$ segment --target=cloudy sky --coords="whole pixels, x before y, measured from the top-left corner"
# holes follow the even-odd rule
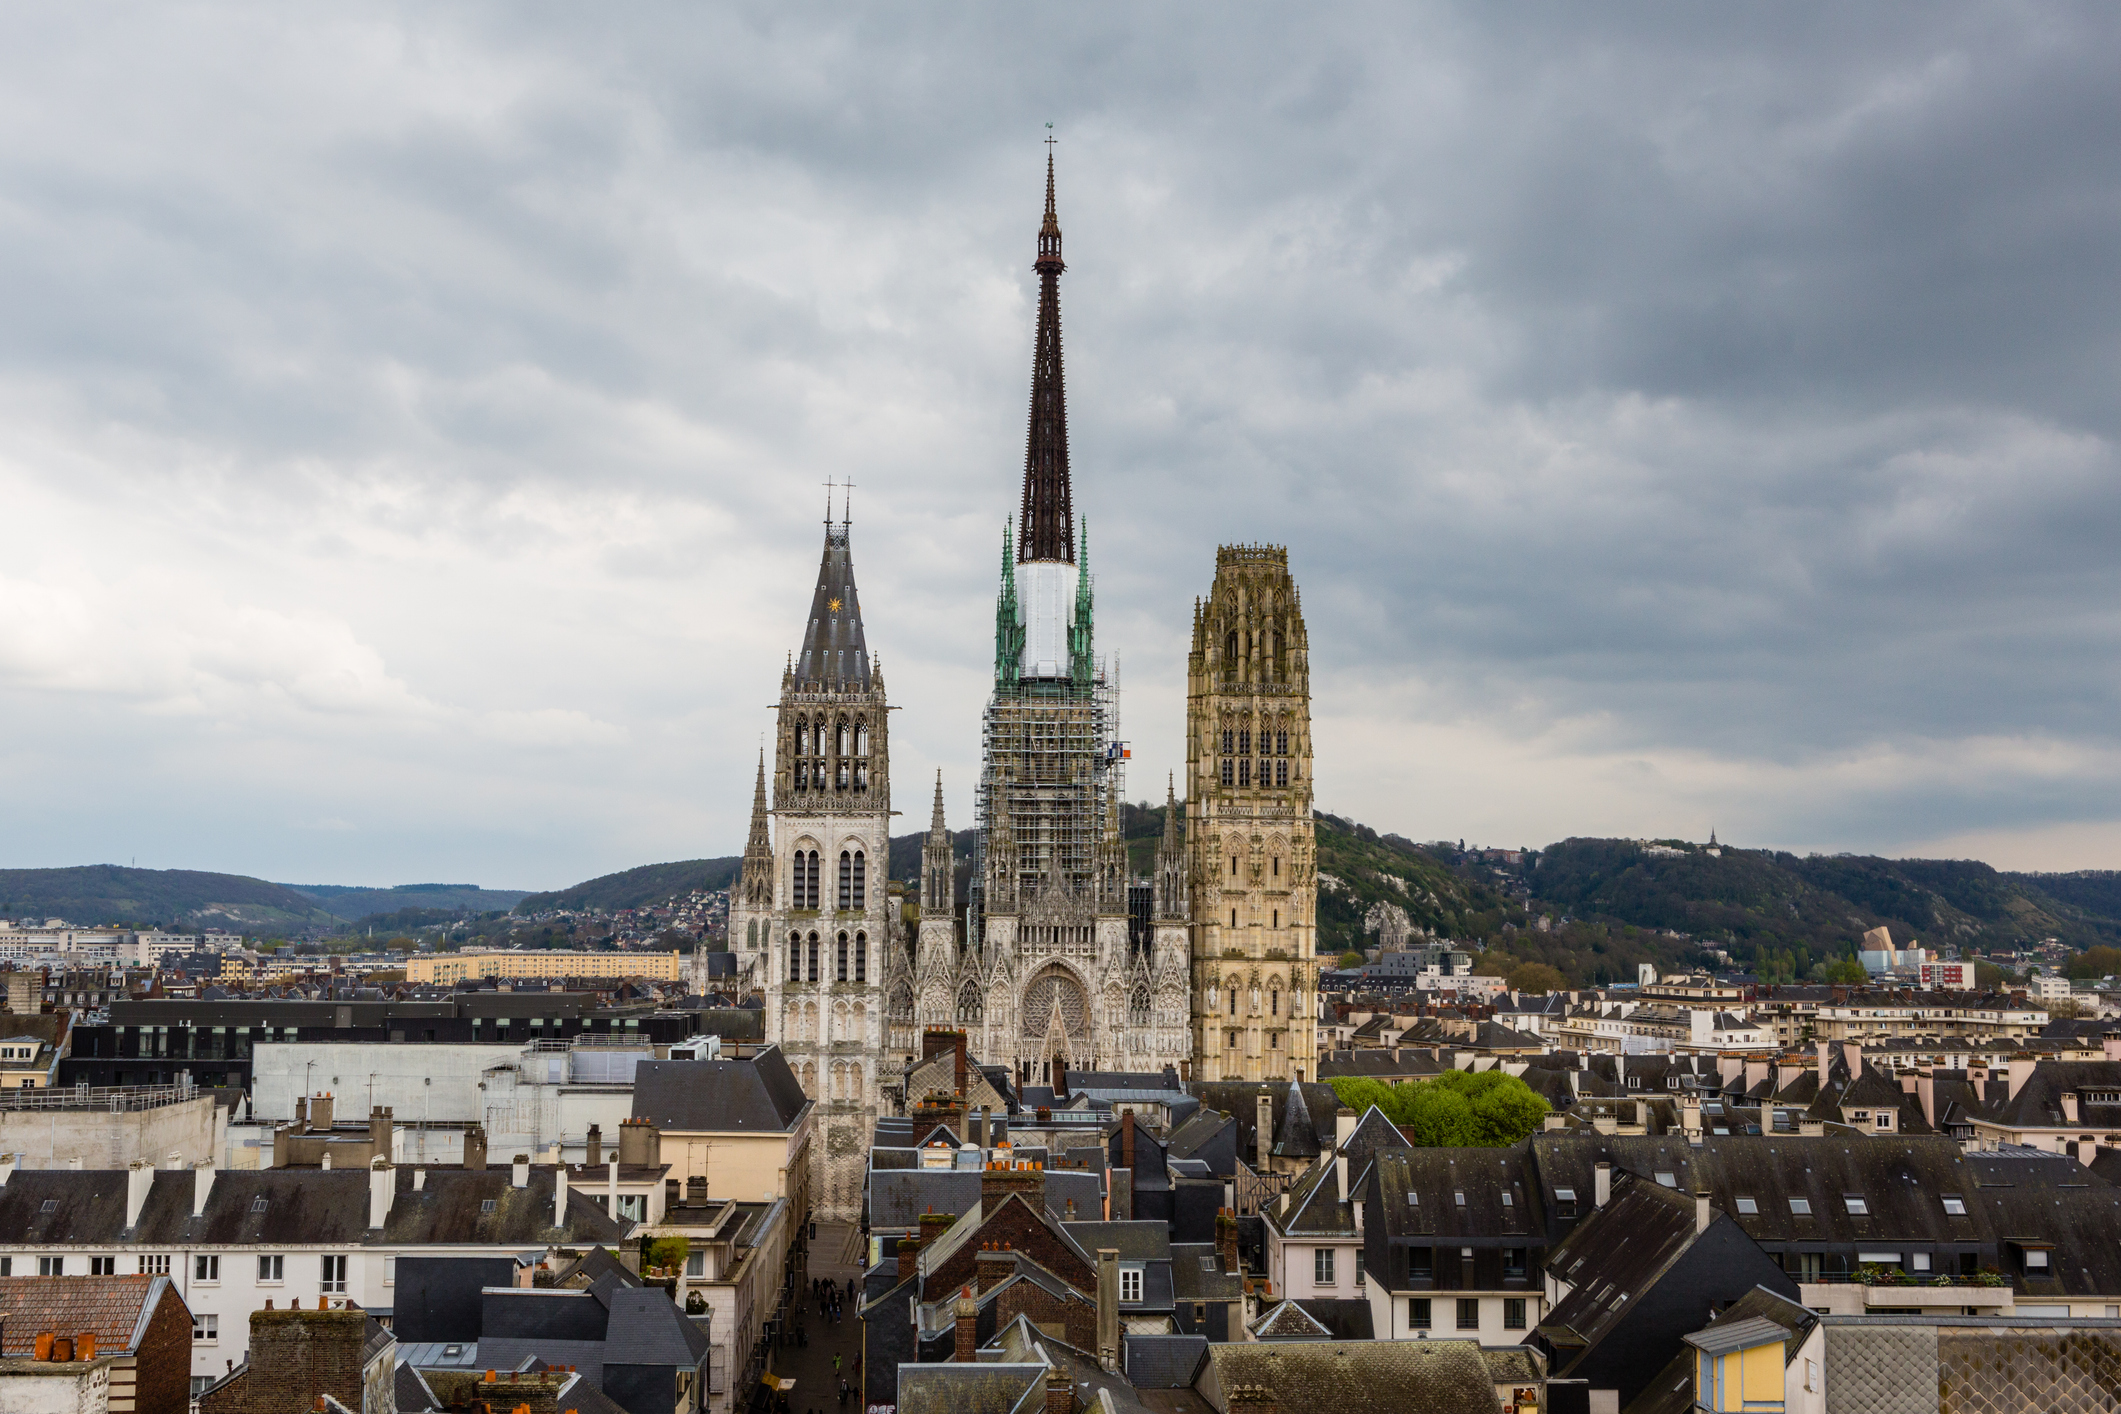
[[[827,478],[851,478],[863,607],[894,698],[897,804],[919,825],[939,766],[955,824],[968,824],[1000,532],[1021,472],[1045,124],[1058,139],[1075,505],[1089,520],[1103,647],[1121,655],[1135,796],[1160,795],[1180,743],[1188,618],[1222,541],[1286,542],[1309,613],[1321,807],[1415,836],[1532,846],[1571,834],[1679,835],[1803,849],[1973,855],[2018,868],[2121,867],[2121,400],[2121,112],[2112,87],[2121,11],[2094,5],[1217,6],[448,5],[15,7],[0,45],[0,623],[0,865],[131,862],[315,882],[554,886],[636,863],[738,851],[766,709],[808,604]]]

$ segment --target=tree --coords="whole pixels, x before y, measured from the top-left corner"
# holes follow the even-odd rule
[[[1814,981],[1830,984],[1849,985],[1860,985],[1868,980],[1868,975],[1860,963],[1851,956],[1823,961],[1813,968]]]
[[[1557,969],[1547,964],[1536,962],[1527,962],[1514,967],[1505,978],[1506,984],[1511,990],[1536,994],[1565,990],[1568,984],[1565,976]]]
[[[1351,970],[1362,967],[1366,959],[1362,952],[1355,950],[1350,950],[1340,955],[1338,962],[1339,968]]]
[[[689,1254],[689,1242],[683,1235],[654,1238],[646,1243],[645,1259],[649,1267],[674,1271],[682,1268]]]
[[[1547,1103],[1519,1079],[1499,1070],[1480,1072],[1453,1070],[1433,1079],[1392,1085],[1365,1078],[1340,1078],[1329,1082],[1342,1103],[1362,1113],[1376,1107],[1390,1122],[1408,1131],[1416,1144],[1429,1147],[1494,1147],[1515,1144],[1538,1128],[1548,1111]]]
[[[2096,945],[2086,949],[2071,960],[2065,969],[2066,975],[2074,979],[2095,980],[2112,975],[2121,975],[2121,948],[2102,945]]]

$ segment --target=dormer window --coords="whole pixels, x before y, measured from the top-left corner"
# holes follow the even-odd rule
[[[2049,1269],[2049,1251],[2043,1248],[2027,1248],[2024,1253],[2024,1265],[2028,1271],[2045,1271]]]
[[[1567,1218],[1576,1217],[1576,1192],[1571,1188],[1556,1188],[1555,1193],[1558,1215]]]

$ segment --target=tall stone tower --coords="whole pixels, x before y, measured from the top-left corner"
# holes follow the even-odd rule
[[[1284,547],[1223,546],[1208,599],[1197,602],[1188,678],[1188,791],[1187,844],[1194,937],[1192,993],[1194,1073],[1201,1079],[1317,1078],[1316,986],[1316,867],[1306,630]]]
[[[1050,154],[1045,209],[1037,240],[1038,308],[1026,456],[1018,517],[1003,529],[993,692],[984,716],[973,868],[968,887],[966,935],[949,965],[955,932],[924,910],[915,1008],[918,1023],[962,1025],[982,1060],[1011,1066],[1023,1083],[1045,1083],[1059,1061],[1068,1069],[1148,1069],[1177,1064],[1190,1052],[1181,963],[1172,981],[1176,998],[1159,1011],[1156,958],[1184,948],[1182,926],[1159,949],[1129,925],[1129,881],[1120,824],[1125,748],[1119,740],[1117,671],[1096,654],[1087,529],[1073,514],[1058,288],[1064,266]],[[939,806],[930,841],[945,841]]]
[[[889,852],[889,725],[883,676],[867,649],[851,558],[848,522],[831,522],[829,511],[820,570],[800,651],[784,671],[777,719],[771,841],[767,846],[763,788],[755,801],[752,835],[731,916],[732,946],[742,946],[764,991],[766,1038],[778,1043],[820,1114],[810,1189],[819,1215],[844,1220],[858,1217],[867,1149],[879,1106],[879,1078],[886,1038],[885,996],[904,984],[905,952],[886,887]]]

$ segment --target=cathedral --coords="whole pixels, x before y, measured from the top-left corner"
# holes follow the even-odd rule
[[[1149,878],[1131,873],[1121,824],[1128,750],[1120,734],[1117,664],[1096,651],[1087,525],[1072,508],[1059,301],[1062,243],[1049,153],[1044,218],[1036,240],[1039,293],[1025,465],[1018,514],[1003,525],[991,693],[983,714],[973,853],[962,911],[940,777],[922,850],[916,908],[903,911],[889,892],[889,719],[882,671],[870,655],[856,591],[848,520],[827,518],[820,569],[802,642],[783,672],[771,769],[761,757],[744,860],[731,900],[728,939],[747,987],[763,997],[766,1038],[780,1045],[820,1114],[810,1188],[820,1217],[857,1215],[869,1136],[930,1026],[965,1030],[972,1054],[1030,1084],[1049,1084],[1056,1070],[1177,1071],[1201,1080],[1316,1077],[1315,899],[1307,640],[1285,550],[1256,546],[1223,547],[1207,599],[1197,602],[1188,672],[1186,798],[1168,782],[1163,827]]]

